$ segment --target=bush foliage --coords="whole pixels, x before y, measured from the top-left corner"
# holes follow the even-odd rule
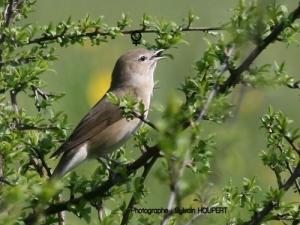
[[[2,0],[0,8],[0,188],[0,224],[53,224],[63,220],[62,211],[68,211],[90,223],[93,210],[97,212],[102,224],[194,224],[203,214],[178,214],[171,210],[177,207],[194,207],[196,202],[182,203],[188,197],[193,196],[199,206],[227,207],[226,224],[270,224],[274,221],[295,225],[300,223],[300,162],[299,131],[281,111],[270,107],[268,112],[260,118],[261,126],[265,133],[266,149],[259,154],[263,164],[273,172],[277,185],[266,189],[257,185],[257,178],[244,178],[240,186],[233,185],[228,176],[228,183],[217,196],[203,196],[202,189],[210,186],[209,177],[214,170],[211,161],[216,149],[216,140],[214,134],[205,132],[202,125],[204,120],[216,127],[223,123],[233,114],[231,95],[236,86],[276,86],[299,89],[299,82],[286,72],[287,62],[263,64],[259,66],[252,66],[253,62],[267,47],[275,42],[283,42],[288,46],[297,44],[296,36],[300,30],[300,26],[295,22],[300,16],[300,5],[296,5],[294,10],[288,11],[285,5],[272,1],[261,5],[259,1],[240,1],[232,12],[231,18],[221,27],[194,27],[197,17],[191,13],[185,18],[183,25],[168,21],[160,21],[148,15],[143,16],[140,27],[133,29],[129,28],[132,22],[124,13],[114,26],[107,25],[102,16],[95,20],[89,16],[75,22],[70,18],[55,24],[40,26],[24,22],[35,6],[35,0]],[[51,154],[67,137],[70,130],[65,112],[58,112],[52,104],[64,96],[54,90],[46,91],[48,84],[41,79],[41,74],[50,69],[51,62],[57,59],[56,50],[77,44],[82,45],[89,41],[92,45],[109,44],[110,40],[136,32],[154,34],[153,40],[142,39],[140,44],[148,48],[163,49],[174,48],[185,41],[184,32],[206,32],[207,49],[195,64],[193,75],[186,76],[179,90],[185,96],[184,101],[176,97],[170,98],[162,111],[160,120],[150,122],[144,116],[145,110],[141,103],[129,98],[119,99],[114,95],[109,96],[112,102],[119,106],[127,119],[138,118],[145,123],[134,137],[135,147],[142,152],[136,159],[127,156],[123,147],[109,156],[112,160],[102,164],[88,177],[79,176],[74,172],[57,182],[48,182],[51,171],[49,164]],[[163,185],[170,185],[169,202],[164,206],[169,212],[153,216],[133,213],[131,209],[135,207],[142,208],[145,196],[151,196],[144,183],[152,168],[159,162],[161,167],[160,173],[157,177]],[[32,104],[21,107],[18,100],[20,93],[29,99]],[[185,173],[192,173],[196,180],[201,180],[201,187],[185,178]],[[247,55],[241,53],[246,45],[252,48]],[[296,201],[286,198],[288,192],[294,194]],[[105,202],[114,202],[113,207],[107,206]],[[65,193],[63,199],[57,195],[63,192]],[[29,110],[34,105],[35,111]]]

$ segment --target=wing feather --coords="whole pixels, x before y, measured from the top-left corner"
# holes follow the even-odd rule
[[[64,144],[63,144],[53,153],[51,157],[59,156],[60,154],[65,153],[87,141],[110,125],[122,119],[121,111],[118,107],[109,102],[106,96],[104,96],[85,116],[80,122]]]

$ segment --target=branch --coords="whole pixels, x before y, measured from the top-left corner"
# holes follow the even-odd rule
[[[297,8],[288,16],[288,22],[285,20],[280,23],[273,28],[272,32],[257,45],[248,56],[241,64],[239,67],[232,71],[230,76],[220,88],[220,92],[223,93],[231,87],[233,87],[238,83],[241,76],[244,71],[248,70],[250,66],[253,62],[261,53],[265,48],[273,42],[277,40],[277,38],[281,33],[283,31],[292,24],[295,20],[299,18],[300,14],[300,3]]]
[[[3,161],[4,156],[0,153],[0,191],[1,189],[1,184],[6,184],[10,186],[12,186],[12,184],[6,179],[5,178],[3,175],[3,163],[4,159]]]
[[[136,192],[135,194],[134,192],[127,207],[123,214],[122,221],[121,220],[121,225],[127,225],[129,221],[129,217],[131,210],[137,202],[137,200],[135,196]],[[158,157],[153,157],[149,163],[147,163],[144,167],[144,171],[141,177],[141,183],[145,183],[144,182],[150,170],[154,164],[157,158]]]
[[[77,204],[82,201],[85,200],[92,200],[96,195],[99,197],[103,197],[110,188],[117,184],[123,183],[126,179],[123,178],[130,175],[134,172],[141,167],[142,167],[147,164],[148,161],[153,158],[157,158],[160,156],[159,151],[159,149],[155,147],[151,147],[135,161],[132,163],[126,166],[127,171],[126,175],[119,173],[116,174],[110,178],[98,187],[90,191],[85,193],[78,197],[65,202],[63,202],[56,204],[52,205],[45,210],[46,215],[47,214],[53,214],[64,210],[68,210],[68,207],[72,205]]]
[[[141,120],[141,121],[149,126],[155,130],[158,131],[158,129],[153,123],[146,119],[145,119],[144,115],[141,115],[134,111],[132,111],[133,116]]]
[[[58,218],[59,222],[58,220],[58,225],[65,225],[65,211],[62,211],[57,213]],[[61,195],[63,194],[58,194],[57,199],[56,198],[57,202],[59,202],[61,201]],[[51,173],[50,171],[50,175],[51,177]]]
[[[183,225],[192,225],[195,221],[199,220],[202,215],[203,217],[203,213],[202,212],[198,212],[200,213],[197,213],[186,223]]]
[[[0,176],[0,186],[1,188],[1,183],[11,186],[13,186],[13,184],[4,177],[2,176]],[[1,155],[0,157],[2,157]],[[1,164],[0,166],[2,166]]]
[[[160,157],[159,148],[155,147],[149,147],[145,153],[140,156],[137,160],[130,164],[126,165],[126,174],[118,173],[111,177],[102,184],[94,189],[83,194],[77,198],[73,198],[67,201],[54,204],[50,205],[48,208],[43,211],[44,214],[49,215],[54,214],[71,209],[71,206],[79,203],[85,201],[94,200],[95,196],[100,197],[104,197],[108,190],[117,184],[123,184],[126,180],[125,178],[133,173],[140,168],[146,165],[149,160],[154,160],[153,164],[157,158]],[[25,224],[29,225],[33,223],[37,218],[38,214],[34,213],[29,214],[24,220]]]
[[[42,90],[39,88],[33,85],[31,85],[31,87],[35,101],[35,105],[38,111],[42,110],[41,109],[41,107],[39,97],[41,96],[44,100],[48,100],[50,96],[51,97],[56,97],[56,95],[47,93]]]
[[[13,110],[15,113],[18,113],[19,109],[18,111],[18,106],[16,96],[17,94],[13,89],[10,93],[11,102]]]
[[[289,137],[286,135],[284,135],[285,140],[290,144],[295,152],[300,156],[300,149],[295,145],[293,140]]]
[[[3,27],[5,28],[9,26],[13,18],[13,15],[17,10],[23,2],[23,0],[9,0],[7,4],[3,14],[3,18],[4,22],[2,26]],[[5,35],[3,33],[1,34],[0,35],[0,44],[2,44],[3,43],[5,39]]]
[[[9,0],[9,1],[4,11],[3,17],[4,19],[4,24],[2,25],[4,28],[9,26],[10,23],[12,18],[14,7],[13,8],[15,1],[14,3],[14,0]],[[10,93],[11,105],[12,103],[13,111],[16,113],[18,113],[18,108],[16,96],[17,94],[13,89]],[[1,34],[0,37],[0,44],[2,44],[5,38],[4,34]],[[2,61],[2,50],[0,50],[0,61]],[[2,66],[0,63],[0,69],[1,71]],[[19,2],[17,1],[16,1],[17,4]]]
[[[36,62],[40,60],[51,60],[51,58],[49,56],[45,55],[41,56],[33,56],[21,57],[13,59],[12,60],[0,61],[0,65],[1,67],[6,65],[10,65],[15,67],[24,65],[30,63]]]
[[[291,176],[293,173],[293,169],[289,162],[286,160],[285,161],[286,167],[290,174]],[[300,186],[297,180],[295,180],[295,185],[296,189],[300,195]],[[280,145],[278,145],[278,147],[281,153],[282,153],[284,152],[282,146]],[[282,186],[282,184],[279,185]],[[276,175],[277,177],[277,174]]]
[[[168,224],[168,221],[170,217],[173,213],[173,207],[174,203],[177,199],[178,195],[178,182],[181,177],[182,177],[186,164],[187,159],[188,161],[189,155],[189,151],[187,150],[185,154],[184,159],[179,169],[179,171],[175,178],[174,174],[176,171],[172,170],[175,168],[170,168],[171,172],[170,170],[171,178],[170,176],[171,181],[170,186],[170,192],[167,205],[167,209],[168,213],[165,214],[161,222],[161,225],[165,225]],[[169,167],[172,166],[171,164]]]
[[[251,218],[248,222],[243,223],[243,225],[254,225],[261,224],[263,220],[276,206],[278,202],[278,200],[276,199],[272,199],[272,200],[266,203],[263,209],[259,212],[255,212]],[[296,179],[300,176],[300,161],[299,161],[296,168],[289,178],[279,189],[285,192],[289,190],[291,186],[295,183]]]
[[[19,124],[17,128],[19,130],[35,130],[40,131],[55,130],[59,130],[62,129],[55,126],[38,126],[23,124]]]
[[[10,93],[10,97],[13,113],[14,111],[15,116],[17,115],[19,111],[17,101],[17,92],[15,90],[11,90]],[[13,121],[12,126],[13,129],[17,128],[19,123],[19,119],[17,117],[13,117]]]
[[[19,6],[20,2],[20,0],[9,0],[4,12],[3,16],[4,20],[4,24],[2,25],[4,28],[9,26],[11,21],[13,17],[14,9],[15,11],[14,5],[15,3],[15,6]],[[10,93],[11,103],[13,108],[13,112],[18,113],[18,108],[16,96],[18,94],[13,89]],[[4,42],[5,36],[6,35],[2,34],[0,36],[0,44],[2,44]],[[2,50],[0,50],[0,61],[2,61]],[[2,66],[0,63],[0,71],[2,67]]]
[[[95,37],[100,35],[105,37],[110,35],[110,32],[100,31],[96,29],[93,31],[79,34],[64,34],[66,33],[59,34],[52,36],[45,36],[39,37],[29,40],[27,44],[40,44],[40,45],[56,41],[61,38],[71,39],[74,38],[82,38],[86,37],[90,38]],[[203,32],[216,31],[223,30],[223,27],[188,27],[180,29],[183,32]],[[126,30],[120,31],[121,34],[126,35],[131,35],[131,34],[136,32],[143,33],[155,33],[159,32],[155,29],[148,29],[140,28],[142,29],[138,29]]]
[[[45,160],[43,155],[38,151],[40,150],[34,147],[32,147],[37,158],[40,160],[42,168],[43,169],[47,172],[45,174],[43,171],[43,176],[46,177],[50,178],[51,176],[51,171]]]
[[[285,161],[287,168],[291,176],[293,174],[293,170],[288,161]],[[295,185],[297,192],[298,190],[299,196],[300,194],[300,186],[297,180],[295,180]]]
[[[11,21],[13,13],[14,7],[14,0],[9,0],[4,11],[3,16],[4,23],[3,23],[2,27],[8,27]],[[0,183],[4,183],[10,185],[12,184],[6,180],[3,175],[3,165],[4,161],[3,159],[4,157],[1,153],[0,156]],[[13,91],[10,92],[10,97],[13,110],[16,113],[18,113],[18,106],[17,104],[16,93]],[[0,44],[2,44],[3,43],[5,38],[4,34],[0,34]],[[2,49],[0,49],[0,61],[2,61]],[[15,120],[14,127],[17,123],[17,120]],[[0,63],[0,70],[2,69],[2,65]],[[18,4],[18,0],[16,3]]]
[[[184,171],[186,161],[188,161],[189,157],[189,152],[187,149],[186,151],[183,162],[179,170],[178,176],[176,176],[176,180],[171,185],[171,191],[169,195],[167,207],[169,213],[173,207],[175,201],[176,201],[178,185],[178,182]],[[196,116],[194,116],[195,121],[199,121],[197,122],[199,123],[204,120],[204,117],[207,113],[209,107],[212,102],[213,98],[217,95],[219,88],[218,84],[215,84],[210,93],[203,107],[200,111],[201,112],[196,112]],[[219,76],[222,76],[223,74],[226,70],[230,70],[229,64],[229,60],[232,55],[233,52],[233,48],[229,48],[225,53],[225,59],[222,65],[220,66],[219,71]],[[163,219],[160,225],[164,225],[168,224],[168,220],[169,218],[172,214],[168,213],[166,214],[165,214]],[[191,125],[187,122],[187,126]]]
[[[4,12],[4,27],[8,27],[10,23],[12,16],[13,12],[13,8],[14,0],[9,0],[9,1]],[[1,38],[1,40],[3,36],[2,34]]]

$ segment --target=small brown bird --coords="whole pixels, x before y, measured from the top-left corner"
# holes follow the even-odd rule
[[[98,158],[117,149],[126,142],[133,132],[141,125],[141,121],[137,118],[130,120],[123,118],[119,107],[114,105],[108,100],[106,94],[98,102],[83,118],[69,137],[66,142],[62,144],[52,156],[58,156],[62,154],[61,158],[53,173],[52,177],[62,176],[87,159]],[[143,102],[146,110],[146,115],[149,107],[154,85],[153,75],[158,60],[164,58],[162,55],[163,50],[154,51],[145,49],[137,49],[123,54],[116,62],[112,75],[112,80],[108,91],[119,97],[127,95]]]

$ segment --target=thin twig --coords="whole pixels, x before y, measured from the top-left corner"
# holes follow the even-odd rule
[[[254,225],[261,224],[266,216],[274,209],[278,202],[278,199],[273,199],[268,202],[265,205],[262,210],[253,214],[250,220],[242,224],[245,225]],[[295,183],[296,179],[300,176],[300,161],[299,161],[296,168],[289,178],[288,179],[279,189],[285,192],[289,190],[291,186]]]
[[[35,154],[40,161],[43,168],[46,172],[46,173],[47,174],[43,173],[43,176],[46,177],[50,178],[51,176],[51,172],[50,168],[47,164],[44,158],[44,157],[37,148],[33,147],[32,149],[33,149]]]
[[[171,208],[172,209],[177,197],[178,182],[184,172],[185,166],[186,161],[188,161],[190,152],[188,151],[190,150],[186,150],[183,162],[181,166],[180,167],[178,175],[176,178],[175,183],[171,184],[171,189],[168,200],[167,206],[168,212],[171,212]],[[215,84],[208,97],[203,107],[200,112],[196,117],[196,120],[199,124],[203,119],[204,117],[207,113],[209,107],[212,102],[213,98],[217,95],[219,89],[219,85]],[[229,69],[229,60],[233,53],[234,49],[230,48],[225,53],[225,57],[226,57],[223,64],[222,63],[219,69],[219,76],[223,75],[225,71]],[[168,213],[166,214],[165,214],[162,221],[161,220],[161,225],[166,225],[168,222],[169,218],[172,214]]]
[[[1,189],[1,184],[5,184],[11,186],[12,186],[12,183],[7,180],[4,176],[3,171],[3,160],[4,162],[3,157],[3,156],[0,152],[0,187]]]
[[[2,178],[3,180],[3,156],[0,152],[0,179]],[[6,183],[0,180],[0,187],[1,187],[1,183]]]
[[[150,148],[135,161],[131,163],[126,166],[127,172],[125,177],[123,173],[118,173],[108,179],[99,186],[92,190],[85,193],[78,197],[69,199],[68,201],[56,203],[51,205],[46,209],[43,210],[43,213],[47,215],[57,214],[59,212],[68,210],[73,205],[78,204],[83,201],[88,201],[94,199],[95,196],[100,197],[100,198],[106,195],[107,191],[117,184],[120,184],[126,181],[126,177],[133,173],[140,168],[144,166],[147,162],[153,158],[157,158],[160,157],[159,149],[155,146]],[[26,225],[32,224],[32,221],[36,221],[36,217],[35,213],[30,213],[24,220]]]
[[[11,186],[13,186],[13,184],[4,177],[2,175],[0,178],[0,186],[1,188],[1,183]]]
[[[14,9],[14,3],[16,3],[16,5],[19,5],[19,1],[9,0],[3,13],[3,20],[4,22],[2,26],[4,28],[8,27],[13,17]],[[16,95],[18,94],[13,90],[11,91],[10,92],[10,98],[12,106],[12,108],[15,114],[17,114],[19,110],[18,111],[17,99]],[[9,185],[11,185],[11,183],[6,180],[3,175],[3,155],[0,155],[0,183],[5,183]],[[0,35],[0,44],[2,44],[3,43],[5,39],[5,35],[3,33],[1,34]],[[19,120],[15,119],[13,126],[17,126],[18,121]],[[2,61],[2,49],[0,49],[0,61]],[[2,65],[0,63],[0,70],[2,69]]]
[[[102,222],[104,218],[105,214],[104,208],[102,207],[101,207],[97,209],[97,213],[99,221]]]
[[[144,123],[146,124],[155,130],[158,131],[158,129],[153,123],[146,119],[145,118],[144,116],[137,113],[137,112],[134,111],[132,112],[133,116],[134,116],[139,119]]]
[[[3,29],[4,28],[8,27],[11,21],[13,14],[13,10],[14,0],[9,0],[3,13],[3,21],[4,21],[2,25]],[[2,44],[3,43],[5,39],[5,36],[2,32],[0,35],[0,44]],[[0,49],[0,61],[2,61],[2,49]],[[0,63],[0,68],[1,70],[2,66]]]
[[[300,156],[300,149],[295,145],[293,140],[289,137],[286,135],[284,135],[284,137],[288,143],[289,143],[296,153]]]
[[[17,129],[20,130],[31,130],[44,131],[42,132],[49,130],[58,130],[62,129],[55,126],[38,126],[32,125],[22,124],[18,124],[18,125]]]
[[[294,220],[291,225],[299,225],[300,221],[299,214],[300,216],[300,205],[298,205],[298,210],[294,216],[295,219]]]
[[[42,166],[40,161],[38,161],[38,159],[34,157],[32,157],[34,156],[30,154],[29,157],[29,165],[32,165],[33,166],[35,171],[41,176],[39,177],[44,177],[45,173],[44,172],[43,166]]]
[[[45,92],[39,88],[33,85],[31,85],[32,90],[36,98],[38,98],[38,96],[41,96],[43,99],[48,100],[49,96],[54,96]]]
[[[88,32],[80,34],[81,35],[75,34],[64,34],[66,33],[59,34],[52,36],[45,36],[39,37],[29,40],[27,44],[43,44],[55,41],[61,38],[71,39],[76,37],[77,38],[82,38],[86,37],[90,38],[98,36],[109,36],[110,33],[96,29],[95,31]],[[218,31],[223,30],[223,27],[188,27],[180,29],[183,32],[203,32]],[[159,32],[155,29],[148,29],[140,28],[142,29],[138,29],[126,30],[120,31],[121,34],[126,35],[131,35],[131,34],[136,32],[143,33],[155,33]]]
[[[129,218],[131,210],[137,202],[137,200],[135,196],[136,193],[133,193],[128,205],[125,211],[124,211],[121,223],[121,225],[127,225],[129,221]],[[149,173],[150,170],[154,164],[157,159],[157,157],[153,157],[144,167],[144,169],[143,173],[141,177],[141,183],[144,183],[146,178]]]
[[[10,90],[10,97],[13,111],[17,114],[19,110],[18,111],[17,97],[16,98],[17,94],[13,89],[11,92]]]
[[[286,167],[288,170],[291,176],[293,173],[293,169],[289,162],[286,160],[285,161]],[[296,189],[300,195],[300,186],[296,178],[295,183],[295,185]],[[282,153],[284,152],[282,146],[280,145],[278,145],[278,148],[281,153]],[[280,187],[283,185],[282,182],[281,183]]]
[[[203,214],[204,213],[200,212],[196,214],[185,224],[183,225],[192,225],[195,221],[199,219],[199,216],[200,218]]]
[[[49,166],[47,164],[45,160],[43,155],[39,152],[39,149],[32,147],[33,150],[36,156],[40,162],[39,164],[37,161],[36,165],[37,164],[36,166],[41,177],[46,177],[50,178],[52,174],[51,175],[51,170]],[[58,225],[65,225],[65,212],[63,211],[61,211],[57,213],[58,221]],[[56,199],[54,199],[58,202],[62,201],[61,200],[61,194],[58,194]],[[34,161],[35,163],[35,159],[32,158]]]
[[[289,20],[285,20],[274,27],[271,33],[258,44],[245,59],[240,65],[237,69],[232,70],[231,74],[230,76],[220,88],[220,93],[224,93],[228,88],[233,87],[238,83],[241,77],[243,72],[248,70],[250,66],[253,62],[261,53],[265,48],[269,46],[272,42],[276,41],[278,36],[297,19],[299,18],[300,12],[300,3],[297,8],[292,12],[291,12],[289,16]]]
[[[288,171],[289,170],[291,176],[293,172],[293,170],[291,166],[288,161],[285,161]],[[295,181],[295,185],[296,189],[300,195],[300,186],[298,180],[297,182],[297,178]]]
[[[274,173],[276,177],[277,185],[279,189],[283,184],[282,179],[280,173],[276,168],[270,167],[271,169]]]
[[[15,58],[11,60],[4,61],[0,61],[0,66],[10,65],[15,67],[24,65],[30,63],[37,62],[39,60],[49,60],[49,57],[47,56],[38,56],[40,57],[32,56],[27,56],[29,57],[25,57]]]
[[[9,26],[13,19],[13,16],[14,14],[18,9],[23,2],[22,0],[9,0],[3,13],[3,21],[2,27],[5,28]],[[3,43],[5,39],[5,35],[3,33],[1,34],[0,35],[0,44],[2,44]],[[0,52],[1,58],[0,56],[0,61],[2,61],[2,49]]]
[[[65,211],[61,211],[57,213],[58,218],[59,222],[58,220],[58,225],[65,225]],[[58,194],[56,201],[59,202],[61,201],[61,194]]]
[[[4,27],[10,26],[9,25],[10,21],[12,17],[13,12],[13,8],[14,0],[9,0],[8,5],[7,5],[5,10],[4,13]]]
[[[165,214],[161,222],[161,225],[166,225],[168,222],[169,217],[172,215],[174,202],[177,200],[178,194],[178,182],[179,180],[182,176],[186,165],[185,165],[187,160],[189,159],[189,152],[187,149],[185,153],[184,160],[183,159],[182,164],[179,168],[179,171],[176,177],[177,178],[171,176],[170,191],[170,192],[167,205],[167,212],[169,212]],[[174,170],[173,172],[175,172]]]

